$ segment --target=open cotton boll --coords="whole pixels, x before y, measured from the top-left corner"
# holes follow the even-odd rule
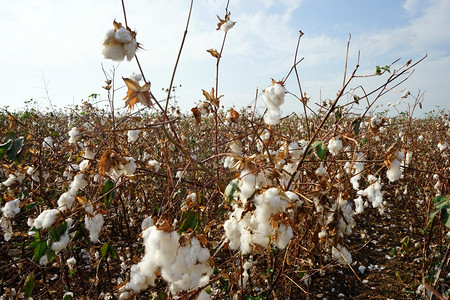
[[[74,196],[78,190],[83,188],[88,185],[86,180],[84,180],[84,174],[82,174],[80,173],[75,176],[73,180],[70,184],[69,187],[70,187],[70,191]]]
[[[227,21],[220,26],[220,30],[224,31],[225,33],[229,31],[229,29],[233,28],[236,22],[234,22],[230,20]]]
[[[138,47],[138,44],[134,38],[132,41],[123,45],[124,52],[126,56],[128,61],[130,61],[134,57]]]
[[[20,212],[20,206],[19,208],[20,202],[19,198],[14,200],[8,201],[5,205],[1,210],[2,210],[3,217],[10,218],[12,218]]]
[[[390,168],[387,170],[386,175],[390,182],[394,182],[400,178],[402,174],[402,171],[400,167],[401,166],[401,162],[397,159],[394,159],[391,163]]]
[[[63,193],[60,197],[57,202],[58,206],[58,209],[62,210],[71,209],[74,201],[75,201],[74,195],[70,190],[67,192]]]
[[[53,225],[57,218],[57,214],[59,213],[59,210],[55,209],[48,209],[50,210],[45,210],[35,219],[31,222],[29,223],[33,224],[29,227],[34,227],[37,229],[44,229],[48,228]]]
[[[102,49],[102,54],[105,59],[110,59],[114,61],[123,61],[125,57],[125,53],[122,44],[116,43],[112,44],[110,44]]]
[[[328,173],[327,172],[323,166],[323,163],[320,163],[320,167],[315,170],[315,174],[319,176],[324,176]]]
[[[12,185],[17,182],[18,182],[18,178],[13,174],[9,174],[8,179],[1,183],[4,185],[8,187]]]
[[[88,230],[90,235],[90,239],[92,243],[96,243],[98,242],[99,234],[102,228],[104,221],[103,217],[101,214],[97,214],[92,218],[87,215],[85,217],[85,226],[87,230]]]
[[[332,257],[340,264],[347,264],[352,264],[352,257],[349,251],[344,247],[339,244],[337,244],[337,249],[336,247],[332,247]],[[344,258],[345,256],[345,260]]]
[[[137,74],[133,72],[132,75],[131,74],[129,78],[134,81],[138,82],[142,80],[142,75],[138,74]]]
[[[133,142],[137,140],[141,131],[139,130],[129,130],[127,134],[128,138],[128,142]]]
[[[285,96],[285,92],[283,86],[277,83],[271,86],[270,86],[264,90],[263,97],[263,101],[266,106],[270,109],[277,109],[283,104]]]
[[[73,267],[76,263],[77,262],[75,258],[74,257],[70,257],[72,258],[67,259],[66,263],[70,270],[71,269],[73,268]]]
[[[335,156],[342,150],[343,146],[342,142],[339,137],[335,137],[331,138],[328,144],[328,149],[333,156]]]
[[[148,165],[154,170],[152,171],[158,172],[160,168],[160,163],[155,160],[150,160],[148,163]]]
[[[133,175],[135,173],[137,166],[134,158],[132,157],[126,157],[127,160],[128,158],[128,163],[123,166],[123,170],[126,175]]]
[[[278,109],[268,109],[268,110],[264,116],[264,120],[265,124],[270,125],[276,125],[280,122],[281,114],[280,110]]]
[[[132,41],[132,37],[130,32],[126,29],[123,27],[121,27],[116,31],[115,32],[114,38],[117,42],[122,43],[128,43]]]
[[[47,255],[43,255],[39,260],[39,265],[44,266],[48,264],[48,259]]]
[[[363,200],[361,196],[360,196],[354,200],[356,208],[355,206],[355,214],[359,214],[363,212],[364,210],[364,205]]]
[[[76,143],[80,138],[81,136],[79,131],[77,127],[72,127],[68,134],[69,136],[69,140],[68,142],[72,144]]]

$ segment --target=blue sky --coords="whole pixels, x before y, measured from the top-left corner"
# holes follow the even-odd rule
[[[229,31],[221,64],[219,93],[225,95],[220,103],[226,107],[241,107],[253,104],[257,87],[260,91],[270,84],[271,78],[279,80],[286,75],[292,63],[299,30],[304,32],[299,53],[305,59],[298,67],[303,90],[311,97],[311,107],[321,99],[333,98],[341,86],[347,40],[352,35],[349,70],[353,69],[359,50],[361,54],[360,74],[368,74],[374,71],[376,65],[386,65],[401,57],[403,63],[410,59],[417,60],[428,54],[428,58],[417,67],[410,80],[380,100],[380,110],[388,109],[387,102],[394,103],[401,99],[402,89],[409,89],[414,96],[420,91],[425,91],[424,107],[420,114],[430,111],[438,105],[450,110],[450,17],[450,0],[373,1],[369,0],[230,0],[231,19],[238,23]],[[108,71],[115,67],[118,84],[122,85],[121,78],[138,71],[135,61],[118,63],[103,59],[101,55],[101,42],[106,31],[112,27],[112,20],[123,21],[120,1],[105,0],[91,1],[17,0],[5,2],[0,13],[0,24],[3,29],[0,51],[0,87],[2,91],[0,106],[9,106],[11,110],[23,108],[25,101],[34,98],[37,108],[44,109],[50,105],[48,99],[59,108],[72,104],[79,104],[92,93],[99,93],[105,100],[103,67]],[[146,76],[152,83],[152,91],[159,100],[165,97],[162,87],[167,89],[184,29],[189,1],[175,0],[156,1],[134,0],[126,2],[129,26],[138,32],[137,39],[146,49],[138,53]],[[215,83],[215,60],[204,50],[220,47],[224,32],[216,31],[217,15],[224,16],[225,0],[195,0],[191,24],[175,81],[176,85],[182,85],[176,92],[179,105],[188,112],[195,101],[203,98],[201,89],[209,90]],[[281,108],[284,114],[303,111],[296,99],[288,98]],[[380,83],[381,78],[356,81],[354,86],[361,84],[370,89]],[[295,81],[291,80],[286,83],[288,89],[296,93],[298,89]],[[122,107],[122,96],[119,90],[116,107]],[[398,109],[407,109],[405,102]]]

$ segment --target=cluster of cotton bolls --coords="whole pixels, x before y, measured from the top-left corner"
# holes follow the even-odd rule
[[[72,127],[68,134],[69,136],[69,140],[68,142],[72,144],[76,143],[81,137],[81,134],[78,128],[76,127]]]
[[[293,231],[291,227],[285,223],[286,212],[288,207],[297,207],[301,205],[301,202],[296,194],[288,191],[284,192],[275,187],[263,189],[261,185],[271,180],[261,173],[255,175],[245,168],[241,173],[239,184],[239,191],[235,198],[233,210],[230,214],[228,219],[224,224],[225,234],[231,249],[235,250],[240,249],[243,255],[252,252],[252,246],[258,245],[266,249],[268,245],[272,245],[280,249],[284,249],[287,245],[293,236]],[[261,192],[254,194],[259,189],[263,190]]]
[[[103,215],[100,213],[97,214],[95,213],[92,205],[89,205],[85,207],[85,211],[89,214],[85,215],[85,228],[89,231],[90,239],[92,243],[96,243],[98,242],[99,234],[102,228],[104,222]]]
[[[103,57],[115,61],[123,61],[125,56],[129,62],[134,56],[139,46],[136,40],[136,33],[127,28],[124,28],[121,24],[114,21],[114,28],[107,31],[103,44],[104,48],[102,50]]]
[[[370,174],[369,173],[367,179],[370,184],[365,190],[360,190],[356,193],[360,196],[366,196],[369,202],[371,202],[373,208],[377,208],[379,210],[380,214],[384,214],[384,206],[383,195],[381,191],[382,185],[381,187],[380,179]],[[357,205],[357,210],[361,212],[363,209],[361,205],[361,199],[358,198],[355,202]],[[363,204],[366,205],[366,203]]]
[[[84,174],[80,173],[75,176],[73,180],[70,184],[69,186],[69,190],[61,195],[58,200],[57,202],[58,204],[58,208],[61,210],[71,209],[73,204],[75,200],[76,193],[87,185],[87,181],[84,178]]]
[[[127,299],[131,296],[131,292],[138,293],[150,286],[154,286],[158,271],[160,271],[161,276],[169,285],[169,289],[172,295],[177,295],[179,292],[202,286],[206,286],[209,282],[212,269],[209,262],[210,254],[208,249],[203,247],[198,239],[194,236],[182,235],[181,237],[177,232],[160,230],[154,226],[152,220],[146,219],[142,227],[148,227],[143,230],[142,235],[144,241],[145,253],[140,262],[132,266],[130,270],[130,279],[128,283],[121,288],[121,294],[120,299]]]
[[[388,162],[388,169],[386,173],[386,175],[390,182],[393,182],[397,180],[401,177],[402,173],[402,171],[401,167],[404,157],[404,153],[400,151],[396,151],[391,157]]]
[[[356,154],[356,159],[353,163],[347,162],[344,166],[345,171],[349,174],[353,174],[355,175],[350,178],[350,182],[352,185],[353,189],[358,190],[359,190],[359,181],[361,178],[361,174],[364,168],[364,166],[363,162],[365,158],[363,153],[360,152]]]
[[[265,89],[263,93],[262,99],[267,108],[267,112],[264,116],[264,122],[268,125],[277,125],[280,121],[281,115],[280,106],[283,104],[285,96],[285,92],[284,88],[281,84],[277,83],[273,83],[273,85]]]
[[[338,263],[345,264],[347,259],[348,263],[352,263],[352,259],[351,255],[345,247],[338,243],[343,239],[345,235],[350,235],[355,224],[353,216],[356,213],[349,201],[342,199],[342,194],[338,194],[340,195],[335,199],[331,197],[321,200],[317,197],[313,198],[315,209],[318,216],[318,221],[321,226],[321,230],[318,234],[318,238],[327,246],[331,248],[332,259],[336,259]],[[345,259],[339,254],[341,253],[344,255]]]
[[[4,233],[4,237],[5,241],[9,241],[12,236],[13,233],[11,220],[20,212],[20,199],[17,199],[6,202],[5,206],[1,208],[2,213],[2,217],[0,220],[0,225]]]
[[[110,176],[113,180],[117,180],[118,179],[123,175],[134,175],[135,172],[137,167],[135,159],[132,157],[125,157],[125,159],[128,162],[124,164],[120,163],[116,165],[111,167],[106,173],[106,175]]]

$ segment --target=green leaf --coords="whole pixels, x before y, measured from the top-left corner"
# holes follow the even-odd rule
[[[51,250],[53,249],[47,248],[46,254],[47,256],[47,258],[49,262],[53,260],[54,258],[55,260],[56,255],[55,251]]]
[[[339,121],[342,117],[342,107],[338,106],[335,112],[335,117],[336,121]]]
[[[100,249],[100,251],[102,258],[106,259],[105,258],[107,257],[108,253],[109,244],[108,243],[104,243]]]
[[[114,184],[112,181],[108,180],[109,181],[106,181],[101,190],[102,194],[108,194],[104,196],[104,203],[106,208],[109,208],[112,200],[115,198],[115,191],[109,192],[114,188]]]
[[[70,294],[66,294],[65,296],[64,294],[63,300],[72,300],[73,298]]]
[[[4,155],[5,155],[12,145],[12,139],[7,139],[4,143],[0,145],[0,160],[3,159]]]
[[[358,135],[360,130],[361,119],[359,118],[358,118],[353,121],[352,120],[351,126],[355,135]]]
[[[112,257],[117,260],[119,260],[119,257],[117,252],[113,246],[109,245],[108,250],[109,254],[110,252],[111,257]]]
[[[381,70],[380,66],[377,65],[376,68],[376,73],[375,71],[376,75],[381,75]]]
[[[8,149],[6,154],[9,160],[13,161],[20,152],[22,149],[24,137],[20,137],[18,138],[13,140],[11,147]]]
[[[381,68],[381,69],[387,71],[389,74],[390,72],[390,67],[386,65],[382,67]]]
[[[35,202],[27,205],[23,208],[25,212],[26,211],[27,211],[35,207],[38,203],[39,202]]]
[[[36,263],[37,262],[41,259],[41,257],[45,255],[47,248],[47,241],[45,240],[37,243],[36,247],[34,249],[34,254],[33,259]]]
[[[25,296],[26,296],[28,300],[28,297],[31,297],[32,291],[34,287],[35,278],[34,277],[34,272],[30,272],[32,273],[29,273],[25,282],[24,289]]]
[[[178,231],[178,234],[180,234],[186,231],[190,228],[190,229],[194,230],[197,225],[198,220],[198,216],[195,212],[191,211],[186,212],[188,213],[184,213],[182,218],[183,220]]]
[[[315,141],[311,146],[312,148],[316,150],[316,153],[318,157],[322,160],[324,160],[327,150],[327,149],[324,145],[322,141],[318,140],[319,141]]]
[[[439,195],[432,199],[432,202],[436,204],[435,205],[436,210],[430,213],[429,218],[429,220],[425,229],[431,224],[433,220],[439,212],[442,212],[442,221],[444,222],[445,226],[450,228],[450,199],[449,199],[445,196]]]

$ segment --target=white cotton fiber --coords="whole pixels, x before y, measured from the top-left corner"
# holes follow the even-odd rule
[[[128,142],[134,142],[138,139],[140,132],[140,130],[129,130],[127,134],[128,138]]]
[[[5,206],[1,209],[2,211],[3,217],[10,218],[12,218],[20,212],[20,206],[19,208],[20,202],[20,200],[18,199],[14,199],[16,200],[13,200],[6,202]]]
[[[31,222],[32,226],[29,227],[34,227],[37,229],[44,229],[48,228],[53,225],[57,218],[57,214],[60,212],[56,209],[48,209],[50,210],[45,210],[35,219]]]
[[[51,249],[57,253],[65,249],[67,246],[70,240],[69,231],[73,223],[73,221],[71,218],[67,218],[69,219],[66,219],[67,227],[66,231],[61,236],[59,240],[60,241],[54,241],[51,246]]]
[[[328,144],[328,149],[333,156],[335,156],[342,150],[343,146],[342,142],[339,137],[335,137],[331,138]]]
[[[81,136],[79,131],[78,128],[74,127],[69,131],[69,137],[70,137],[68,142],[72,144],[77,142],[80,138]]]
[[[96,243],[98,242],[99,234],[102,228],[104,221],[103,217],[101,214],[97,214],[93,217],[85,216],[85,226],[88,231],[89,231],[90,235],[90,239],[92,243]]]

